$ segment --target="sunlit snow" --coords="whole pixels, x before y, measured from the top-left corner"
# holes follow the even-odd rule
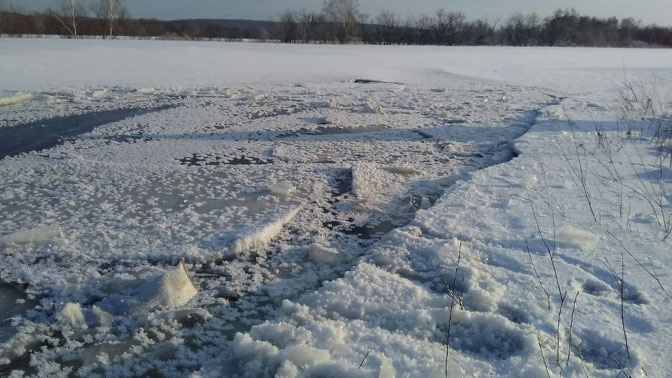
[[[245,43],[0,39],[0,375],[27,376],[374,377],[517,376],[669,376],[672,372],[670,250],[672,175],[669,168],[669,129],[653,127],[670,123],[672,56],[667,50],[341,46],[303,46]],[[621,89],[626,80],[650,89],[662,113],[624,122]]]

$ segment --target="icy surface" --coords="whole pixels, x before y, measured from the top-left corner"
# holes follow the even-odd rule
[[[32,96],[29,94],[17,94],[17,95],[10,97],[0,98],[0,107],[4,106],[17,105],[22,104],[28,102],[32,100]]]
[[[663,239],[670,223],[672,173],[656,153],[670,146],[650,144],[652,120],[632,123],[638,132],[625,133],[617,89],[624,77],[655,89],[662,108],[670,110],[672,55],[665,50],[309,46],[141,41],[0,40],[0,135],[13,135],[0,166],[0,374],[97,376],[308,377],[440,377],[451,376],[543,377],[549,375],[613,377],[619,375],[662,377],[672,374],[669,315],[672,311],[670,238]],[[49,135],[46,144],[22,142]]]
[[[39,226],[31,230],[19,231],[0,237],[0,246],[8,247],[12,245],[29,244],[42,243],[52,241],[58,242],[64,238],[60,225],[49,225],[47,226]]]

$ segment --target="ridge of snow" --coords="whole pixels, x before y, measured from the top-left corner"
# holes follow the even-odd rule
[[[242,236],[238,237],[229,248],[229,254],[238,255],[251,249],[262,248],[268,245],[271,241],[283,228],[289,222],[299,213],[302,207],[300,206],[293,209],[269,223],[257,228],[252,229]]]

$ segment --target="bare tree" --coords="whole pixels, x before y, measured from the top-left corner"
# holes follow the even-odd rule
[[[508,19],[501,30],[505,39],[505,43],[516,46],[522,46],[535,45],[539,44],[538,38],[540,29],[540,18],[534,13],[525,15],[521,14],[515,14]]]
[[[399,29],[399,23],[395,14],[391,11],[383,10],[376,18],[376,24],[377,38],[379,43],[388,44],[386,45],[397,43],[399,42],[397,38]]]
[[[31,34],[36,34],[38,35],[47,34],[47,20],[48,16],[42,13],[38,12],[33,12],[30,17],[30,24],[31,30],[28,32]]]
[[[453,45],[459,43],[459,37],[462,32],[466,16],[460,12],[446,12],[443,8],[436,12],[436,25],[435,25],[438,42],[447,45]]]
[[[324,37],[320,32],[320,28],[324,23],[324,16],[319,13],[310,11],[304,11],[299,14],[299,20],[300,24],[299,31],[299,36],[301,40],[305,43],[322,40]]]
[[[352,41],[356,39],[360,21],[361,15],[359,11],[359,0],[325,0],[323,11],[327,17],[336,27],[336,37],[340,43],[344,43]]]
[[[95,0],[92,6],[95,14],[98,18],[105,20],[105,30],[102,36],[105,37],[113,38],[114,28],[116,24],[120,19],[125,18],[127,13],[122,0]]]
[[[50,11],[53,15],[72,37],[77,38],[78,34],[77,26],[80,18],[86,15],[86,10],[83,5],[81,0],[60,0],[58,10],[56,11]]]
[[[466,23],[463,30],[462,43],[468,45],[488,45],[494,43],[495,33],[495,28],[486,21],[481,20],[477,20],[470,23]]]
[[[631,46],[634,38],[635,32],[640,26],[640,22],[632,18],[625,18],[620,21],[619,30],[619,35],[621,42],[623,46]]]
[[[433,31],[434,24],[434,20],[430,16],[424,15],[415,20],[414,26],[418,31],[418,42],[421,44],[432,44],[436,43],[435,33]]]
[[[17,6],[13,3],[8,0],[0,0],[0,33],[16,34],[21,32],[17,31],[17,15],[23,12],[23,9]]]
[[[0,0],[0,33],[2,33],[4,32],[5,24],[4,16],[5,17],[4,11],[5,13],[7,10],[6,0]]]
[[[282,28],[283,38],[283,42],[288,43],[293,43],[297,41],[297,17],[294,12],[288,10],[281,16],[280,21]]]

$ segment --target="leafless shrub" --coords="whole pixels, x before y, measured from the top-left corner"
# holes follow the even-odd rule
[[[626,138],[631,139],[636,130],[641,138],[647,136],[655,147],[655,164],[646,164],[636,144],[631,145],[635,152],[635,156],[631,156],[627,151],[622,153],[628,160],[629,166],[635,174],[636,179],[621,183],[636,194],[648,204],[655,218],[663,233],[662,241],[667,240],[672,233],[672,210],[667,200],[668,192],[665,171],[666,165],[672,167],[672,118],[666,114],[666,110],[654,85],[647,85],[626,79],[619,89],[620,121],[626,125]],[[649,173],[641,167],[649,167],[653,168]]]
[[[566,151],[562,144],[556,140],[556,142],[567,164],[571,178],[576,186],[579,187],[586,201],[590,212],[595,222],[599,223],[597,214],[594,208],[593,198],[589,188],[589,176],[588,153],[585,147],[577,137],[573,122],[564,108],[563,109],[572,138],[573,151]]]
[[[127,12],[122,0],[96,0],[92,5],[93,12],[99,19],[104,20],[106,24],[102,36],[104,38],[108,37],[113,39],[114,33],[114,29],[119,20],[127,17],[126,16]]]
[[[371,351],[370,349],[369,349],[362,360],[358,368],[358,370],[360,370],[364,364],[369,355]]]
[[[654,99],[657,97],[655,89],[625,79],[622,85],[618,90],[620,105],[620,116],[626,127],[626,133],[628,137],[634,137],[635,132],[639,132],[639,137],[643,137],[644,127],[643,121],[650,117],[654,116],[656,112]]]
[[[571,357],[572,338],[573,332],[574,316],[576,308],[577,300],[580,293],[578,290],[574,299],[571,315],[570,320],[569,334],[568,341],[568,353],[565,367],[569,366],[569,362]]]
[[[450,339],[452,320],[454,308],[456,301],[455,290],[457,283],[457,279],[460,267],[461,257],[461,251],[462,243],[463,242],[459,241],[458,248],[458,257],[455,269],[451,291],[452,292],[448,323],[448,327],[446,335],[446,342],[445,365],[445,372],[446,378],[450,377],[449,376],[448,362],[450,349]],[[461,297],[460,302],[461,304]]]
[[[543,348],[541,344],[541,342],[538,338],[538,344],[540,352],[545,368],[547,375],[548,378],[551,378],[550,370],[549,369],[545,356],[543,352]]]
[[[542,290],[546,296],[547,297],[547,301],[548,309],[551,310],[551,302],[550,295],[544,286],[539,275],[535,265],[532,259],[531,254],[529,248],[529,244],[526,240],[526,243],[527,253],[534,272],[538,282],[539,283]]]
[[[561,347],[561,333],[562,313],[567,296],[567,292],[563,291],[558,274],[557,268],[555,263],[556,247],[555,237],[556,233],[555,225],[555,221],[553,218],[553,247],[552,249],[542,230],[533,201],[529,198],[528,198],[537,230],[548,255],[552,270],[553,270],[555,281],[558,290],[559,298],[559,305],[557,318],[556,335],[556,364],[562,369],[560,361]]]

